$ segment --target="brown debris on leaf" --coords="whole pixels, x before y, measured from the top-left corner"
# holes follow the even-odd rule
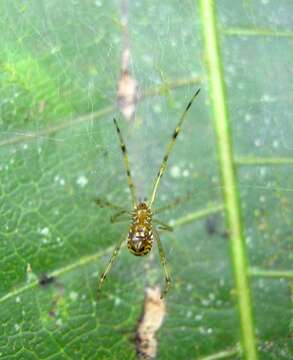
[[[139,98],[138,83],[129,70],[130,66],[131,53],[130,50],[128,28],[128,0],[123,0],[121,6],[122,4],[122,17],[121,21],[123,33],[123,45],[121,67],[121,73],[120,78],[118,82],[117,93],[117,101],[119,109],[123,115],[128,121],[132,121],[135,116],[136,106]]]
[[[161,292],[159,287],[149,288],[146,289],[144,305],[143,314],[138,326],[136,334],[136,347],[139,360],[150,360],[156,358],[157,348],[157,341],[155,335],[158,330],[161,326],[163,322],[166,310],[166,307],[164,299],[161,299]]]
[[[139,98],[138,91],[138,86],[137,81],[133,78],[131,74],[128,70],[123,70],[122,74],[118,83],[117,96],[118,107],[123,115],[128,121],[132,121],[135,116],[136,106]]]

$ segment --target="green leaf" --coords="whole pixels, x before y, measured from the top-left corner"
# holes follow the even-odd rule
[[[117,135],[111,119],[116,117],[126,142],[134,180],[140,196],[149,196],[168,142],[179,118],[197,88],[203,89],[192,106],[176,143],[160,185],[155,207],[165,206],[178,198],[188,198],[159,215],[161,220],[174,226],[173,233],[161,232],[161,238],[172,274],[172,286],[166,299],[166,314],[155,335],[157,343],[157,359],[288,359],[293,356],[290,346],[290,309],[292,305],[292,171],[291,70],[292,58],[292,2],[251,1],[212,0],[129,3],[129,36],[132,70],[143,95],[138,103],[135,122],[126,122],[116,107],[116,92],[121,66],[123,31],[119,1],[32,1],[4,0],[0,6],[1,71],[0,168],[1,186],[0,271],[0,359],[137,359],[137,330],[143,316],[145,288],[165,285],[156,243],[149,257],[133,257],[124,246],[107,278],[97,300],[98,280],[115,246],[128,231],[129,222],[110,224],[112,210],[99,208],[94,201],[97,196],[130,209],[131,201]]]

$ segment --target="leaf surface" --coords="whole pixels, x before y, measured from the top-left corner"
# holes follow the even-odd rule
[[[122,39],[121,15],[119,4],[113,1],[28,1],[6,0],[0,4],[1,71],[0,194],[1,198],[0,261],[0,359],[133,359],[137,358],[135,333],[143,311],[144,289],[149,286],[163,285],[164,277],[156,245],[148,258],[136,258],[123,249],[106,281],[100,299],[96,299],[98,279],[116,243],[127,234],[129,223],[110,224],[111,210],[98,208],[94,200],[98,196],[130,209],[131,203],[120,149],[112,118],[117,118],[126,142],[134,179],[141,197],[149,196],[167,144],[182,112],[196,89],[201,86],[202,91],[192,106],[170,158],[169,166],[161,182],[155,207],[163,206],[190,192],[189,200],[159,215],[162,221],[174,223],[174,232],[160,234],[172,273],[172,287],[166,300],[167,314],[156,336],[158,343],[158,359],[211,359],[248,357],[244,347],[240,352],[241,324],[237,304],[239,297],[233,278],[235,258],[230,249],[230,230],[225,225],[222,171],[213,121],[211,85],[206,66],[209,60],[202,35],[206,25],[196,1],[140,2],[129,5],[129,32],[133,73],[144,95],[138,105],[135,123],[127,123],[116,109],[116,91],[121,65]],[[270,2],[220,0],[216,7],[219,50],[227,92],[225,100],[229,115],[233,146],[231,150],[239,193],[247,270],[251,275],[248,282],[253,313],[253,329],[258,342],[257,351],[261,359],[290,359],[290,306],[292,270],[292,164],[293,130],[291,118],[292,70],[292,5],[290,1]]]

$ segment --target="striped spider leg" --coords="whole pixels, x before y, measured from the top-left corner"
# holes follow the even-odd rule
[[[119,206],[103,200],[97,199],[96,202],[100,207],[106,207],[116,209],[118,212],[112,216],[111,221],[117,222],[125,219],[125,215],[132,220],[130,226],[127,236],[123,236],[119,243],[116,246],[112,254],[104,272],[101,274],[98,289],[100,290],[105,279],[118,255],[121,248],[125,240],[127,241],[128,250],[136,256],[143,256],[148,254],[152,248],[154,239],[157,243],[160,259],[165,275],[165,286],[162,292],[161,298],[165,297],[170,287],[171,281],[164,249],[161,242],[158,230],[172,231],[172,227],[153,217],[154,213],[160,213],[160,209],[153,212],[152,207],[156,197],[160,181],[167,167],[168,160],[187,113],[200,90],[199,88],[189,102],[181,116],[177,125],[169,142],[155,181],[153,187],[150,201],[138,201],[136,188],[132,179],[127,150],[119,127],[117,121],[113,119],[117,132],[124,161],[124,165],[126,173],[128,184],[130,190],[133,210],[131,212]]]

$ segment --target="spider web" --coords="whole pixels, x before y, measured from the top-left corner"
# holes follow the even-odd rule
[[[127,230],[128,223],[111,226],[109,222],[111,211],[96,208],[94,200],[97,195],[128,208],[131,204],[118,141],[112,122],[113,115],[117,118],[127,145],[134,179],[141,197],[148,197],[168,142],[180,116],[195,90],[200,86],[202,90],[189,113],[170,157],[170,162],[159,188],[156,206],[163,206],[191,192],[190,200],[161,215],[161,220],[187,224],[176,227],[173,234],[162,234],[162,239],[172,271],[173,287],[167,301],[167,316],[158,336],[160,359],[192,358],[222,352],[237,353],[239,324],[232,279],[228,236],[221,212],[212,210],[222,203],[222,193],[205,64],[205,54],[201,39],[202,25],[195,1],[136,2],[129,5],[128,26],[131,57],[130,69],[143,95],[137,105],[135,122],[127,122],[116,107],[117,85],[121,68],[122,40],[120,3],[116,1],[25,1],[9,0],[1,2],[1,131],[0,135],[1,215],[1,307],[0,354],[9,358],[29,358],[32,351],[36,358],[116,358],[135,359],[135,345],[128,339],[133,337],[142,307],[145,286],[163,282],[163,275],[155,248],[152,260],[136,259],[123,250],[109,277],[101,302],[96,305],[95,292],[98,273],[102,270],[113,246]],[[292,277],[290,251],[292,236],[292,126],[291,115],[292,81],[292,2],[220,0],[217,4],[219,28],[241,203],[249,263],[255,275],[252,280],[255,327],[260,340],[260,351],[265,358],[285,359],[290,357],[288,341],[290,290],[285,277]],[[57,284],[44,289],[37,286],[37,277],[45,273],[56,274]],[[200,221],[187,223],[189,217],[207,211]]]

